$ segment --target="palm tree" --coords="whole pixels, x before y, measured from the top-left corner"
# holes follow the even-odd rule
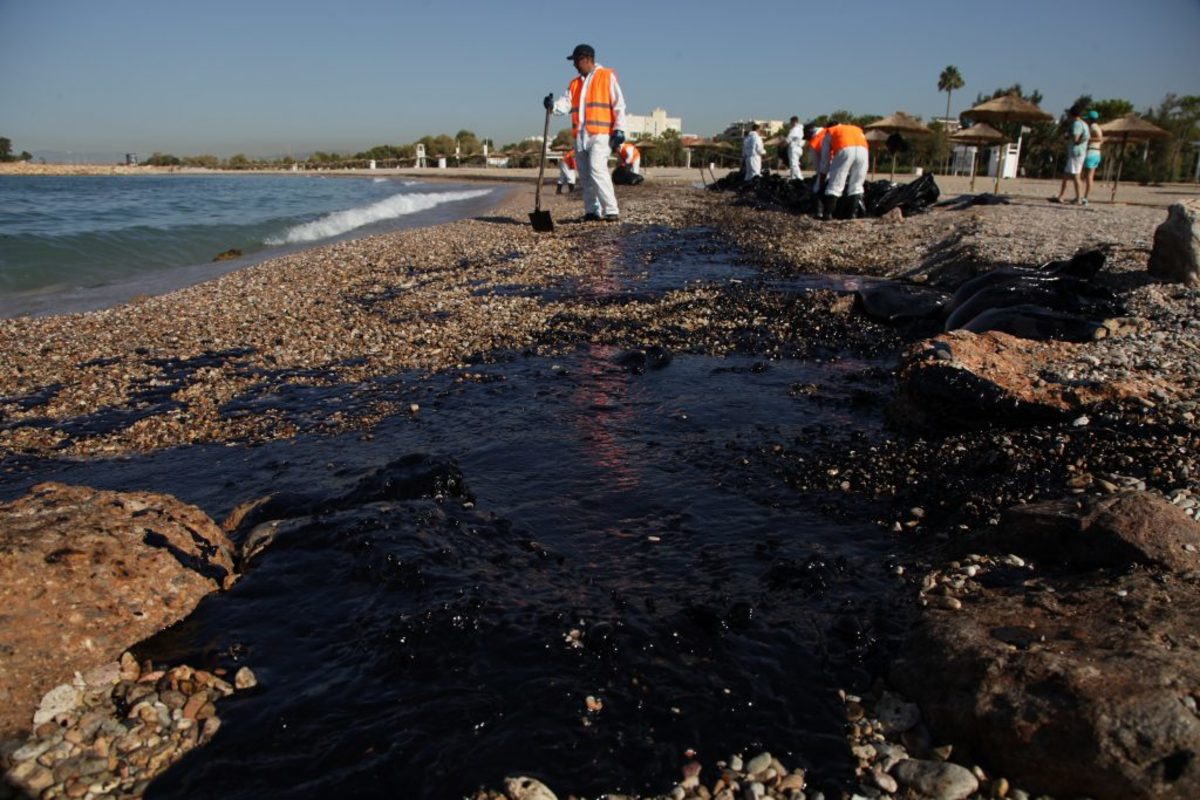
[[[961,89],[964,85],[964,81],[957,67],[953,65],[949,65],[939,74],[938,87],[939,92],[947,92],[947,97],[946,118],[949,119],[950,111],[951,94],[955,90]]]
[[[948,121],[950,117],[950,105],[952,92],[964,86],[964,81],[957,67],[953,65],[949,65],[939,74],[938,87],[939,92],[943,91],[947,93],[947,103],[945,119]],[[947,154],[945,165],[945,172],[949,174],[949,154]]]

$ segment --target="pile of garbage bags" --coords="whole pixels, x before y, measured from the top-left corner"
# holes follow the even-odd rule
[[[749,182],[744,181],[742,170],[736,170],[709,185],[709,189],[716,191],[733,191],[764,204],[778,206],[800,214],[815,214],[818,210],[818,195],[813,191],[812,180],[792,180],[782,175],[773,173],[758,176]],[[900,208],[905,216],[925,211],[938,201],[940,190],[931,174],[926,174],[907,184],[895,184],[886,180],[870,181],[864,184],[864,202],[869,216],[882,216],[895,208]],[[850,208],[839,208],[834,216],[848,218]]]

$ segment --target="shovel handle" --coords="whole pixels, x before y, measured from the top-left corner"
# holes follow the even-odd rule
[[[535,211],[541,211],[540,200],[540,196],[542,187],[548,143],[547,141],[549,124],[551,115],[551,109],[546,109],[543,135],[537,184],[535,195]]]

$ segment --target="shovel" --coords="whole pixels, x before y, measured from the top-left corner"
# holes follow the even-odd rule
[[[549,211],[541,209],[540,200],[546,157],[548,129],[552,109],[547,109],[546,112],[540,163],[535,196],[535,210],[529,214],[532,226],[535,232],[554,232],[554,224]]]

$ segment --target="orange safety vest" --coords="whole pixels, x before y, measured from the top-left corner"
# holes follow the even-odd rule
[[[808,142],[809,147],[816,153],[819,154],[821,149],[823,140],[828,130],[827,128],[821,128]]]
[[[615,116],[613,109],[612,83],[615,79],[615,74],[612,69],[598,67],[594,70],[588,89],[588,94],[584,101],[584,123],[586,132],[593,135],[610,134],[614,126]],[[580,125],[581,94],[585,76],[578,76],[570,82],[572,135],[578,137]]]
[[[640,153],[636,147],[630,143],[623,143],[619,149],[620,159],[620,163],[628,166],[632,166],[634,162],[640,158]]]
[[[573,170],[577,169],[575,158],[575,152],[573,148],[563,155],[563,161],[569,169]]]
[[[864,133],[860,127],[848,124],[839,124],[827,129],[831,137],[830,157],[831,158],[844,148],[855,146],[868,147],[868,143]]]

